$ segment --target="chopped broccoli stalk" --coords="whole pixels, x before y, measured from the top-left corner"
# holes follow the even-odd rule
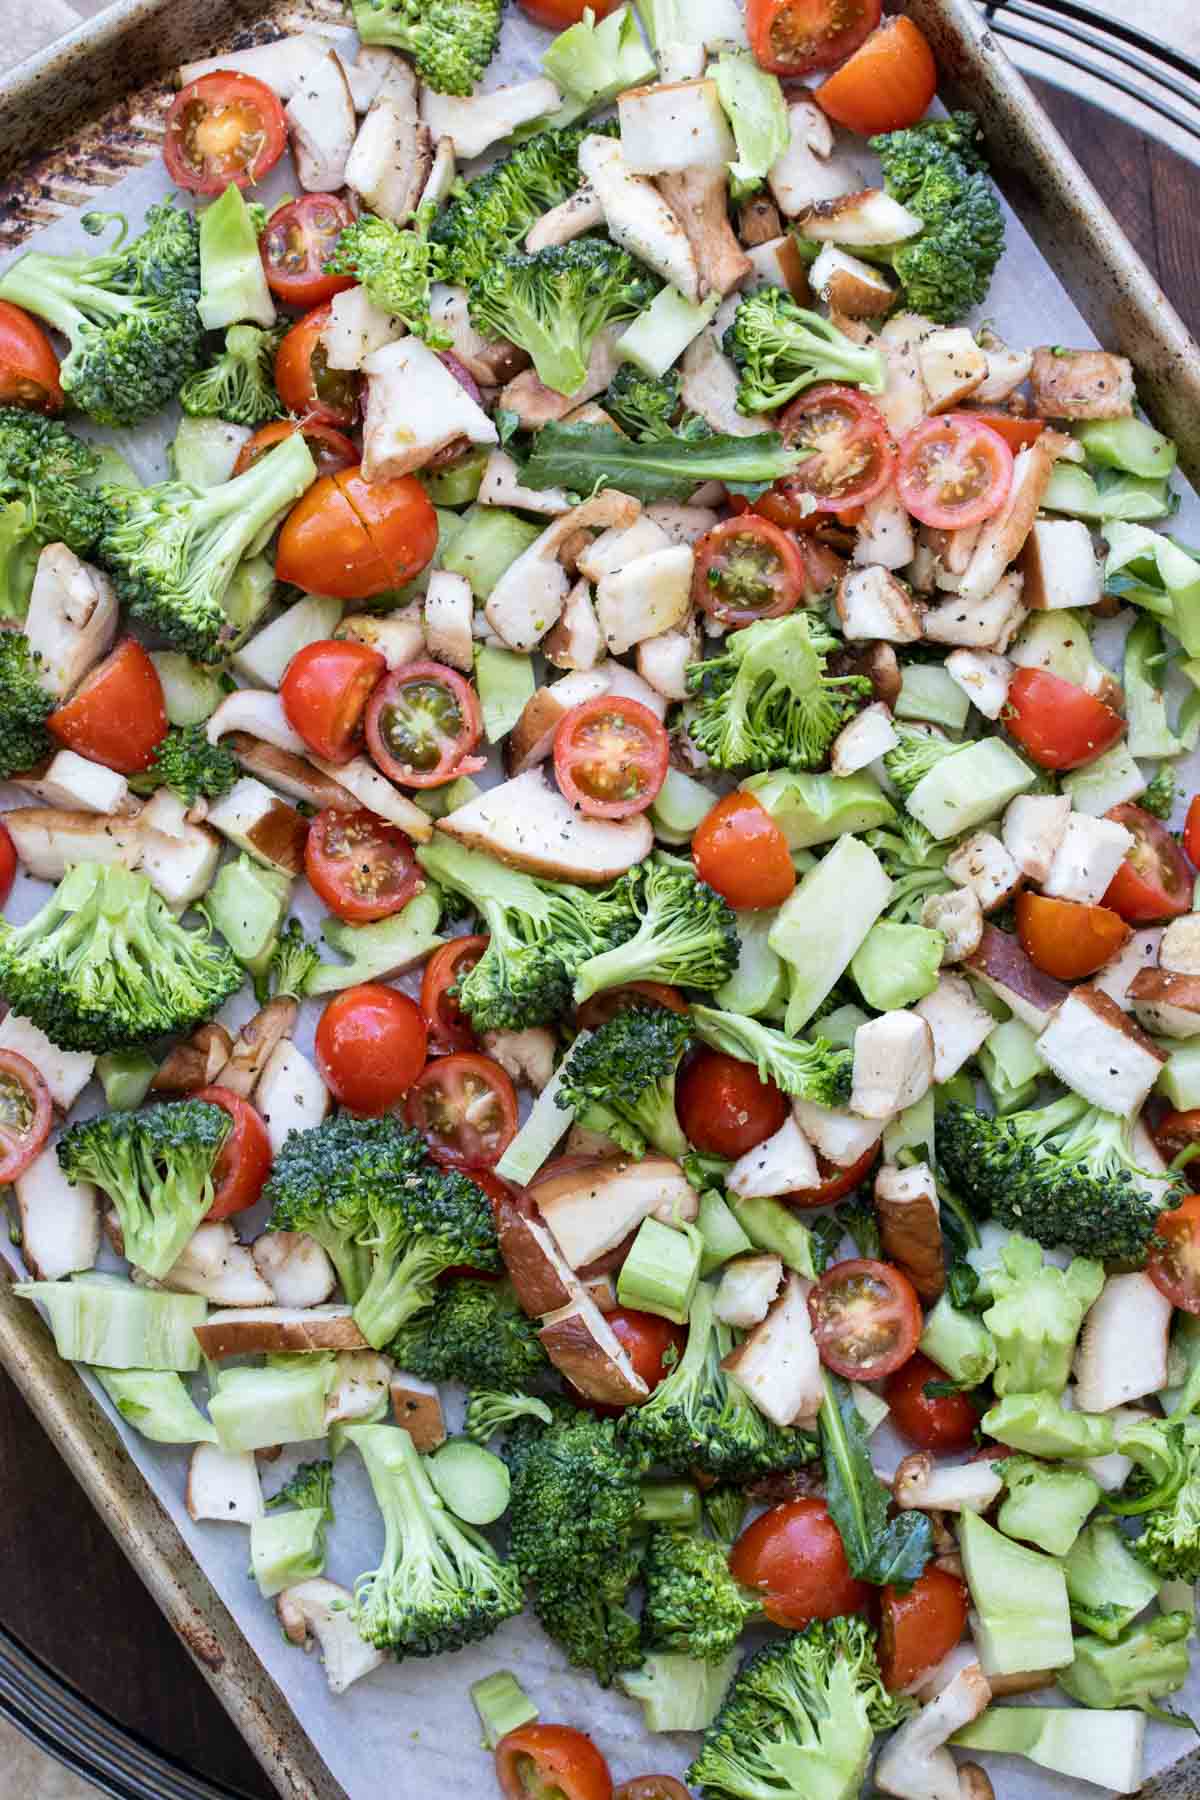
[[[175,1444],[217,1443],[216,1428],[199,1411],[177,1372],[164,1370],[95,1368],[92,1371],[124,1420],[150,1441]]]
[[[431,284],[441,275],[441,254],[428,237],[428,219],[421,217],[414,229],[403,229],[387,220],[366,213],[341,232],[333,252],[324,265],[327,272],[355,276],[375,307],[402,320],[409,330],[436,348],[449,348],[451,337],[435,326],[430,313]]]
[[[542,55],[542,69],[564,93],[564,104],[553,117],[556,123],[565,123],[609,103],[625,90],[656,80],[656,65],[641,36],[632,8],[624,5],[598,21],[590,11],[556,37]]]
[[[953,1380],[973,1388],[985,1381],[996,1365],[997,1349],[992,1336],[977,1314],[956,1307],[949,1294],[944,1292],[926,1317],[919,1348]]]
[[[92,1272],[63,1281],[15,1283],[12,1291],[16,1297],[34,1301],[45,1308],[60,1358],[112,1370],[193,1372],[200,1367],[200,1352],[194,1328],[205,1323],[208,1303],[200,1296],[146,1290],[117,1275]]]
[[[994,269],[1003,251],[1005,235],[1002,211],[979,146],[981,134],[973,114],[961,111],[941,120],[930,120],[869,140],[882,162],[886,192],[923,220],[923,230],[915,237],[886,250],[867,251],[874,260],[888,263],[902,283],[908,309],[940,323],[952,323],[985,301]]]
[[[986,1673],[1008,1674],[1031,1670],[1061,1668],[1072,1659],[1072,1639],[1066,1586],[1062,1571],[1052,1559],[1007,1538],[968,1509],[960,1514],[958,1530],[963,1566],[976,1619],[973,1628]]]
[[[800,610],[778,619],[763,620],[728,635],[722,655],[689,666],[686,683],[696,702],[688,727],[691,738],[718,768],[763,771],[780,769],[814,769],[826,762],[833,739],[871,694],[870,682],[860,675],[831,676],[826,673],[826,657],[841,641],[814,623],[812,614]],[[761,571],[746,571],[750,582],[761,582]]]
[[[510,1671],[499,1671],[472,1684],[469,1691],[484,1732],[486,1747],[492,1750],[511,1731],[538,1719],[538,1710]]]
[[[468,97],[495,55],[501,27],[502,0],[352,0],[354,27],[363,45],[379,45],[400,51],[412,58],[420,81],[437,92]]]
[[[897,730],[898,744],[884,754],[884,766],[890,780],[905,803],[921,780],[947,758],[962,751],[966,746],[961,742],[932,734],[901,724]]]
[[[739,371],[738,409],[750,415],[781,409],[792,397],[821,382],[854,384],[875,395],[883,393],[887,375],[883,354],[877,347],[857,344],[819,314],[799,306],[783,288],[766,287],[741,299],[722,344]]]
[[[236,757],[222,745],[209,743],[203,725],[172,727],[155,749],[150,775],[155,782],[169,788],[191,806],[201,798],[216,799],[229,792],[241,776],[241,767]]]
[[[467,1436],[477,1443],[485,1445],[498,1434],[507,1430],[521,1418],[535,1419],[546,1425],[550,1425],[553,1416],[547,1402],[532,1396],[520,1393],[504,1393],[485,1390],[471,1394],[467,1407],[465,1429]]]
[[[1181,1580],[1193,1583],[1200,1579],[1200,1423],[1188,1419],[1174,1422],[1149,1419],[1131,1424],[1117,1439],[1117,1449],[1137,1464],[1120,1500],[1109,1500],[1111,1511],[1140,1517],[1142,1529],[1130,1546],[1139,1559],[1162,1580]]]
[[[594,993],[642,979],[710,991],[724,984],[736,966],[739,948],[736,916],[724,898],[687,871],[656,857],[615,884],[623,892],[637,922],[637,929],[614,947],[588,957],[575,970],[574,999],[577,1006]]]
[[[631,1006],[623,1009],[571,1049],[555,1099],[559,1107],[573,1112],[581,1126],[605,1133],[630,1155],[642,1157],[649,1145],[678,1162],[689,1148],[675,1109],[676,1070],[692,1036],[688,1018],[665,1007]]]
[[[490,1283],[463,1276],[439,1289],[431,1310],[404,1325],[387,1348],[399,1366],[422,1378],[436,1382],[458,1381],[469,1387],[521,1391],[547,1369],[547,1359],[538,1337],[540,1320],[526,1316],[507,1283]]]
[[[322,936],[333,949],[348,959],[345,963],[336,964],[320,961],[308,970],[305,979],[305,993],[310,996],[324,996],[363,983],[385,979],[422,961],[444,941],[437,931],[442,908],[436,893],[426,891],[416,894],[399,912],[377,921],[357,926],[331,915],[322,921]]]
[[[643,1220],[619,1274],[617,1292],[620,1305],[664,1317],[678,1324],[686,1324],[700,1275],[703,1239],[695,1227],[687,1226],[677,1230],[651,1217]]]
[[[735,1486],[718,1486],[708,1490],[704,1497],[704,1515],[714,1537],[729,1549],[740,1534],[748,1503],[747,1496]]]
[[[38,553],[46,544],[63,543],[79,557],[93,553],[107,525],[109,508],[96,486],[102,459],[96,447],[76,436],[59,421],[19,407],[0,407],[0,554],[3,558],[8,599],[3,611],[8,617],[21,618],[25,615]],[[8,565],[15,559],[23,564],[19,574]]]
[[[220,195],[203,207],[198,216],[200,273],[199,316],[206,331],[213,332],[249,322],[265,328],[276,324],[276,311],[258,244],[267,222],[266,209],[255,202],[248,202],[236,182],[229,181]]]
[[[1072,1618],[1075,1624],[1109,1642],[1116,1642],[1128,1625],[1150,1604],[1158,1591],[1158,1580],[1132,1552],[1115,1519],[1099,1517],[1081,1531],[1063,1561]]]
[[[1137,1708],[1096,1715],[1095,1711],[1061,1707],[1047,1708],[1020,1706],[993,1706],[950,1740],[954,1746],[997,1753],[1021,1754],[1051,1772],[1088,1781],[1109,1792],[1136,1794],[1142,1787],[1145,1719]]]
[[[1000,1530],[1010,1537],[1024,1540],[1053,1556],[1066,1557],[1083,1525],[1100,1500],[1100,1486],[1083,1470],[1050,1467],[1026,1457],[1007,1458],[1002,1465],[1007,1492],[996,1519]]]
[[[40,659],[32,653],[27,638],[19,630],[0,631],[0,780],[30,768],[52,752],[54,745],[44,723],[56,703],[42,685],[39,675]],[[0,536],[0,551],[4,545]]]
[[[1155,1704],[1164,1697],[1179,1692],[1188,1679],[1190,1660],[1188,1642],[1193,1622],[1187,1611],[1176,1611],[1132,1626],[1116,1642],[1086,1635],[1076,1638],[1074,1662],[1058,1673],[1058,1685],[1082,1706],[1105,1710],[1128,1707],[1137,1708],[1162,1722],[1186,1725],[1191,1721]]]
[[[1067,1408],[1059,1397],[1049,1394],[1010,1394],[992,1406],[980,1422],[981,1430],[1001,1443],[1032,1456],[1055,1458],[1087,1459],[1111,1453],[1115,1446],[1113,1421],[1106,1415],[1084,1413]]]
[[[335,1518],[332,1500],[332,1489],[334,1468],[332,1460],[325,1459],[300,1464],[288,1481],[265,1503],[267,1510],[287,1506],[303,1509],[317,1509],[328,1523],[333,1523]]]
[[[705,1245],[701,1266],[701,1276],[707,1277],[733,1258],[741,1255],[751,1248],[751,1241],[731,1210],[722,1193],[704,1180],[692,1183],[701,1187],[697,1225]]]
[[[821,1037],[810,1041],[791,1038],[784,1032],[765,1023],[697,1004],[691,1010],[691,1022],[696,1035],[708,1046],[755,1065],[763,1082],[772,1081],[787,1094],[830,1108],[844,1106],[849,1096],[853,1057],[851,1051],[834,1049]]]
[[[106,1105],[111,1109],[132,1110],[140,1106],[146,1097],[159,1066],[158,1059],[139,1049],[105,1053],[98,1058],[95,1072],[103,1087]]]
[[[632,1698],[642,1703],[645,1728],[653,1733],[706,1731],[713,1722],[738,1668],[739,1656],[736,1651],[720,1662],[711,1665],[680,1654],[651,1651],[640,1670],[623,1672],[618,1684]]]
[[[277,333],[241,323],[226,331],[224,350],[210,366],[190,377],[180,390],[179,399],[184,412],[191,416],[217,418],[252,428],[283,416],[284,411],[274,385],[274,361],[279,339]]]
[[[639,1517],[642,1525],[692,1530],[699,1526],[703,1517],[702,1503],[699,1490],[693,1482],[680,1480],[653,1480],[643,1482]]]
[[[643,1627],[650,1648],[675,1652],[709,1663],[722,1663],[735,1647],[748,1623],[762,1615],[762,1598],[741,1587],[730,1574],[725,1546],[696,1530],[660,1527],[652,1532],[643,1572],[645,1592]]]
[[[279,1444],[302,1443],[324,1436],[326,1401],[337,1376],[337,1358],[328,1353],[270,1357],[265,1367],[238,1366],[221,1368],[208,1408],[223,1448],[233,1452],[251,1451]]]
[[[1077,1256],[1065,1271],[1044,1262],[1041,1247],[1033,1240],[1015,1233],[1002,1247],[1000,1265],[990,1272],[991,1306],[981,1319],[996,1343],[997,1357],[994,1384],[997,1395],[1063,1392],[1069,1379],[1076,1340],[1085,1315],[1105,1284],[1103,1264]]]
[[[815,1279],[818,1272],[815,1262],[813,1234],[794,1210],[781,1200],[764,1196],[734,1199],[733,1210],[735,1221],[756,1248],[780,1256],[785,1266],[809,1280]]]
[[[319,1503],[275,1516],[261,1515],[252,1520],[250,1535],[250,1555],[251,1571],[264,1598],[270,1598],[296,1583],[321,1575],[325,1566],[328,1511]]]

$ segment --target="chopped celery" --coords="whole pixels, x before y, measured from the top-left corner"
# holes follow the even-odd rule
[[[879,1012],[898,1010],[914,1003],[936,989],[946,939],[940,931],[880,918],[871,928],[850,963],[850,974],[868,1005]]]
[[[440,1447],[426,1462],[431,1482],[444,1503],[458,1518],[471,1525],[481,1526],[493,1523],[503,1515],[509,1505],[510,1477],[506,1464],[490,1451],[466,1438],[455,1438]]]
[[[883,1154],[887,1162],[912,1162],[914,1152],[919,1158],[932,1163],[935,1149],[936,1115],[934,1090],[931,1089],[919,1100],[888,1122],[883,1135]]]
[[[1182,644],[1189,657],[1200,655],[1200,562],[1166,536],[1137,524],[1118,522],[1106,526],[1104,534],[1109,547],[1105,568],[1105,591],[1160,618]]]
[[[342,601],[318,595],[308,595],[293,604],[238,649],[232,657],[233,667],[248,681],[265,688],[278,688],[289,663],[298,652],[309,644],[331,637],[343,614]]]
[[[713,795],[711,790],[685,773],[669,767],[662,786],[649,811],[657,839],[672,845],[689,845],[696,829],[713,806]]]
[[[677,1653],[651,1652],[638,1671],[626,1671],[617,1677],[624,1692],[642,1704],[646,1729],[654,1733],[704,1731],[712,1724],[739,1667],[741,1653],[736,1650],[719,1663],[706,1663]]]
[[[764,1197],[734,1199],[733,1212],[736,1221],[749,1238],[753,1247],[779,1255],[787,1267],[809,1280],[816,1279],[811,1234],[792,1210],[780,1201]]]
[[[177,1372],[165,1370],[133,1370],[95,1367],[92,1371],[124,1420],[148,1440],[165,1443],[216,1443],[217,1435],[214,1426],[200,1413]]]
[[[461,526],[441,556],[441,567],[467,578],[476,600],[485,602],[501,577],[518,557],[540,536],[544,526],[530,523],[505,508],[479,506],[475,504],[462,517]]]
[[[821,1038],[836,1048],[852,1049],[857,1029],[868,1021],[869,1015],[860,1007],[849,1001],[807,1025],[803,1035],[810,1040]]]
[[[266,279],[254,218],[239,187],[231,181],[221,196],[203,208],[198,215],[201,286],[198,309],[205,330],[212,331],[247,321],[267,328],[275,322],[276,312]]]
[[[269,955],[287,911],[293,880],[283,871],[267,868],[245,853],[222,866],[205,899],[203,910],[213,926],[226,940],[238,960],[248,967]]]
[[[1035,1082],[1048,1068],[1036,1047],[1036,1033],[1021,1021],[1014,1018],[998,1024],[985,1041],[979,1052],[979,1063],[997,1111],[1001,1116],[1018,1109],[1032,1093]]]
[[[615,351],[621,361],[630,362],[651,378],[660,378],[675,364],[691,342],[704,330],[720,303],[720,295],[715,292],[698,304],[687,299],[670,285],[660,289],[647,309],[637,317],[616,342]]]
[[[1131,416],[1109,420],[1087,420],[1072,426],[1073,433],[1082,444],[1089,461],[1148,479],[1162,479],[1170,475],[1177,463],[1178,453],[1174,442],[1147,423]]]
[[[927,1316],[919,1348],[953,1380],[974,1387],[984,1381],[996,1366],[996,1348],[990,1334],[977,1313],[964,1311],[954,1306],[948,1295],[943,1293]]]
[[[741,911],[736,918],[739,942],[738,962],[733,974],[716,992],[714,999],[717,1007],[752,1017],[760,1016],[782,1001],[786,993],[785,969],[781,959],[767,941],[775,916],[773,910]]]
[[[497,743],[513,729],[536,688],[532,659],[528,654],[480,644],[475,651],[475,674],[486,739],[493,744]]]
[[[981,1717],[951,1738],[954,1746],[988,1752],[1021,1754],[1054,1773],[1091,1782],[1110,1792],[1133,1795],[1141,1788],[1146,1719],[1139,1710],[1097,1712],[1092,1710],[1022,1706],[991,1706]]]
[[[769,946],[794,970],[785,1026],[790,1035],[799,1033],[842,975],[887,903],[892,885],[875,853],[853,835],[841,837],[816,868],[806,875],[781,907],[768,937]]]
[[[486,1748],[494,1750],[502,1738],[523,1725],[534,1722],[539,1718],[538,1709],[524,1692],[515,1676],[510,1671],[499,1671],[472,1684],[469,1692],[483,1728]]]
[[[778,77],[764,70],[749,52],[724,53],[709,67],[709,78],[715,81],[720,101],[734,133],[739,159],[730,165],[730,184],[735,199],[760,187],[772,167],[789,147],[790,133],[787,103]]]
[[[103,1086],[106,1104],[111,1110],[133,1110],[140,1106],[149,1091],[150,1085],[158,1069],[158,1061],[144,1050],[131,1049],[107,1052],[97,1058],[96,1073]]]
[[[656,66],[645,45],[631,7],[625,5],[598,21],[590,12],[555,38],[542,55],[542,69],[558,86],[564,95],[564,105],[544,122],[547,127],[558,128],[613,101],[623,91],[655,80]]]
[[[465,507],[477,499],[490,453],[486,447],[475,447],[448,467],[431,470],[423,470],[419,478],[435,507],[454,508]]]
[[[692,1529],[701,1526],[703,1510],[699,1489],[693,1483],[680,1480],[643,1482],[638,1517],[643,1525],[658,1525]]]
[[[566,1063],[565,1058],[537,1097],[525,1121],[496,1166],[496,1174],[502,1179],[525,1186],[548,1159],[571,1122],[571,1112],[556,1103]],[[591,1034],[581,1032],[573,1042],[576,1047]]]
[[[305,992],[318,997],[362,983],[381,980],[401,973],[425,959],[443,940],[436,932],[442,906],[436,895],[427,890],[414,896],[396,915],[371,923],[356,925],[329,916],[322,922],[322,936],[332,949],[349,959],[345,964],[320,963],[309,978]]]
[[[1095,817],[1101,817],[1113,807],[1138,797],[1144,792],[1147,784],[1126,743],[1122,741],[1083,767],[1069,772],[1062,779],[1062,789],[1070,797],[1074,810]]]
[[[17,1297],[37,1301],[47,1312],[59,1357],[113,1370],[171,1370],[189,1374],[200,1367],[200,1350],[193,1331],[207,1318],[207,1303],[202,1297],[145,1289],[115,1275],[91,1272],[66,1281],[18,1283],[12,1290]]]
[[[199,665],[180,652],[156,649],[149,654],[161,682],[168,723],[174,726],[187,726],[205,722],[227,692],[227,679],[213,669]]]
[[[641,1225],[619,1274],[617,1292],[620,1305],[662,1316],[678,1324],[686,1324],[700,1274],[704,1240],[696,1229],[678,1230],[647,1217]]]

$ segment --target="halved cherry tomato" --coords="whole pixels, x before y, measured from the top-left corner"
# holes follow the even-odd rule
[[[319,476],[333,475],[359,464],[359,452],[351,440],[324,421],[310,417],[300,421],[279,420],[262,427],[242,446],[233,470],[235,477],[252,467],[273,447],[299,430],[302,434],[316,463]]]
[[[493,1168],[517,1133],[519,1101],[509,1075],[493,1060],[475,1052],[458,1052],[430,1061],[408,1091],[405,1106],[406,1122],[423,1136],[436,1160],[448,1165],[475,1168]]]
[[[127,775],[143,772],[151,766],[155,750],[167,733],[168,723],[162,686],[153,662],[138,640],[126,637],[89,673],[68,700],[51,712],[45,724],[55,740],[77,753]]]
[[[343,991],[327,1004],[317,1027],[315,1045],[318,1068],[336,1100],[354,1113],[377,1116],[400,1101],[424,1068],[428,1033],[417,1003],[393,988],[370,982]]]
[[[606,1023],[628,1007],[636,1005],[659,1006],[684,1015],[688,1010],[687,1004],[677,989],[667,984],[640,980],[602,991],[588,998],[579,1008],[576,1015],[576,1024],[579,1030],[594,1030]]]
[[[698,877],[723,896],[736,910],[753,910],[780,905],[795,888],[796,875],[784,833],[753,794],[735,792],[722,797],[705,816],[693,836],[692,854]]]
[[[219,1083],[193,1093],[189,1098],[217,1106],[231,1116],[232,1129],[223,1146],[213,1171],[215,1195],[205,1219],[210,1222],[224,1220],[255,1205],[259,1199],[273,1161],[269,1135],[261,1115],[247,1100]]]
[[[841,1169],[818,1154],[817,1159],[821,1182],[817,1188],[794,1190],[783,1196],[787,1203],[803,1210],[833,1205],[862,1184],[880,1153],[879,1144],[868,1148],[853,1164]]]
[[[355,640],[325,639],[303,646],[290,661],[281,684],[280,697],[287,720],[316,756],[341,766],[354,757],[361,741],[364,714],[373,691],[386,672],[386,661],[381,653]]]
[[[260,239],[260,251],[269,288],[284,305],[307,308],[318,306],[355,285],[354,277],[325,273],[325,264],[333,252],[340,233],[353,222],[353,214],[346,200],[339,195],[309,193],[273,212]]]
[[[998,410],[968,408],[965,416],[976,418],[1001,436],[1014,454],[1038,441],[1046,428],[1045,420],[1033,417],[1024,417]]]
[[[281,103],[271,88],[257,78],[230,69],[209,72],[183,88],[173,101],[165,121],[164,161],[174,185],[198,194],[220,194],[231,182],[243,188],[261,180],[279,160],[287,143],[286,122]]]
[[[1067,771],[1092,761],[1116,743],[1125,731],[1124,721],[1117,712],[1079,686],[1043,669],[1018,668],[1011,682],[1002,719],[1007,730],[1041,767]]]
[[[556,780],[566,800],[586,816],[605,819],[622,819],[645,811],[659,794],[669,767],[670,743],[660,719],[643,703],[620,695],[602,695],[573,707],[565,714],[556,727],[553,752]]]
[[[809,451],[807,459],[795,473],[779,479],[772,491],[798,507],[801,513],[841,514],[846,508],[864,506],[888,488],[895,472],[895,452],[886,422],[876,406],[860,390],[840,384],[829,383],[816,386],[793,399],[778,419],[778,428],[786,444]]]
[[[920,1301],[910,1279],[895,1265],[861,1257],[830,1266],[809,1294],[808,1303],[816,1345],[822,1361],[835,1373],[851,1380],[870,1381],[884,1378],[907,1363],[917,1346],[924,1323]]]
[[[473,754],[482,734],[482,716],[476,691],[457,671],[428,659],[395,669],[377,686],[367,711],[366,729],[369,752],[381,771],[396,783],[415,788],[435,787],[483,768],[486,759]]]
[[[597,0],[594,5],[591,0],[518,0],[519,7],[531,20],[557,33],[581,21],[585,12],[591,10],[597,20],[607,18],[621,0]]]
[[[658,1316],[628,1308],[618,1308],[605,1314],[605,1320],[628,1355],[635,1371],[653,1394],[686,1347],[687,1329]],[[567,1383],[567,1394],[574,1404],[601,1417],[619,1417],[627,1408],[595,1401],[581,1394],[572,1384]]]
[[[870,1590],[850,1574],[842,1540],[823,1499],[804,1498],[771,1507],[742,1531],[730,1554],[730,1571],[740,1584],[763,1595],[763,1613],[774,1623],[795,1630],[815,1619],[827,1619],[864,1610]]]
[[[340,809],[332,806],[321,811],[310,825],[305,846],[305,872],[316,894],[335,915],[353,924],[366,923],[389,917],[402,909],[424,884],[409,837],[401,830],[364,809]]]
[[[11,1183],[27,1169],[40,1153],[48,1138],[52,1121],[53,1103],[45,1080],[33,1063],[20,1053],[0,1048],[0,1183]]]
[[[1051,898],[1026,890],[1017,895],[1015,903],[1016,920],[1021,946],[1040,970],[1063,981],[1080,980],[1102,968],[1131,937],[1131,930],[1119,914],[1107,907]]]
[[[7,827],[0,821],[0,908],[5,905],[11,893],[15,880],[18,859],[14,843]]]
[[[677,1110],[685,1135],[697,1150],[734,1160],[779,1130],[788,1114],[787,1100],[773,1081],[762,1082],[753,1064],[705,1047],[684,1066],[677,1085]]]
[[[1194,796],[1189,805],[1183,836],[1183,846],[1187,856],[1193,866],[1200,868],[1200,794]]]
[[[976,415],[958,412],[927,419],[904,436],[899,449],[897,486],[902,502],[911,515],[931,527],[952,530],[979,524],[998,513],[1008,499],[1013,479],[1013,454],[1004,438]]]
[[[56,414],[63,409],[64,397],[59,376],[59,361],[46,332],[28,313],[6,301],[0,301],[0,405],[18,407]]]
[[[328,302],[308,313],[289,330],[280,343],[275,359],[275,380],[280,400],[296,416],[318,419],[340,427],[353,426],[358,414],[359,381],[356,372],[330,369],[322,336],[330,321],[331,311]]]
[[[748,0],[746,12],[748,33],[754,56],[762,68],[782,76],[798,76],[817,70],[834,68],[858,48],[879,24],[883,0]]]
[[[1113,808],[1105,815],[1131,832],[1135,840],[1102,900],[1132,926],[1163,922],[1192,911],[1193,877],[1182,850],[1163,822],[1129,801]]]
[[[965,1449],[973,1440],[978,1424],[979,1415],[965,1394],[960,1392],[931,1397],[924,1392],[926,1384],[946,1381],[945,1372],[919,1351],[888,1378],[883,1395],[892,1411],[892,1422],[901,1435],[921,1449],[950,1452]]]
[[[1175,1210],[1160,1214],[1151,1243],[1147,1272],[1156,1287],[1175,1306],[1189,1313],[1200,1314],[1200,1194],[1192,1194]]]
[[[928,39],[912,20],[904,16],[884,20],[840,68],[817,88],[814,97],[829,117],[865,137],[885,133],[913,125],[922,117],[935,96],[937,81],[936,63]]]
[[[692,593],[693,602],[716,621],[730,629],[738,629],[759,620],[776,618],[792,612],[800,602],[806,586],[804,563],[795,540],[778,526],[754,512],[720,522],[696,543]]]
[[[633,1779],[616,1790],[613,1800],[691,1800],[689,1792],[676,1778],[665,1775],[650,1775]]]
[[[522,1726],[502,1738],[495,1751],[496,1772],[505,1800],[612,1800],[613,1786],[607,1763],[590,1738],[571,1727],[535,1723]]]
[[[1172,1164],[1186,1151],[1192,1152],[1192,1158],[1181,1165],[1183,1177],[1195,1192],[1200,1184],[1200,1154],[1193,1149],[1200,1141],[1200,1108],[1185,1111],[1172,1111],[1164,1115],[1150,1131],[1154,1142],[1164,1160]]]
[[[437,515],[422,485],[411,475],[367,485],[356,467],[317,480],[290,513],[280,533],[276,558],[277,577],[307,591],[345,600],[369,599],[403,586],[424,568],[437,548]]]
[[[437,1053],[476,1049],[476,1035],[453,990],[456,984],[480,960],[490,941],[488,935],[472,935],[454,938],[438,947],[425,965],[421,984],[420,1005],[428,1027],[430,1052]]]
[[[894,1694],[907,1688],[923,1673],[932,1669],[959,1643],[967,1623],[967,1590],[962,1579],[932,1564],[928,1565],[912,1587],[904,1591],[889,1585],[882,1589],[879,1636],[879,1659],[885,1687]]]

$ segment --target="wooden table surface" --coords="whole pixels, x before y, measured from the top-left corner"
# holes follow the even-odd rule
[[[224,1714],[11,1384],[0,1376],[0,1621],[110,1713],[199,1773],[268,1800],[273,1792]],[[1109,116],[1051,87],[1039,90],[1077,154],[1193,332],[1200,338],[1200,227],[1196,210],[1197,169]]]

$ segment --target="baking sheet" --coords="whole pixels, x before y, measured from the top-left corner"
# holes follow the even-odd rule
[[[271,1603],[262,1601],[248,1572],[248,1534],[241,1527],[191,1521],[182,1502],[190,1450],[150,1445],[126,1426],[97,1387],[89,1381],[125,1444],[260,1659],[284,1692],[329,1769],[353,1800],[392,1800],[397,1792],[490,1793],[490,1766],[479,1750],[479,1728],[467,1691],[472,1681],[499,1667],[513,1668],[545,1719],[582,1724],[594,1734],[620,1780],[652,1770],[682,1775],[695,1750],[693,1738],[649,1736],[641,1725],[641,1707],[615,1691],[603,1693],[588,1676],[571,1670],[531,1617],[510,1621],[493,1639],[448,1658],[381,1668],[338,1699],[329,1694],[319,1662],[283,1642]],[[1018,220],[1009,215],[1009,245],[988,299],[986,315],[1013,345],[1047,342],[1081,346],[1096,341]],[[336,1524],[331,1533],[327,1574],[347,1586],[377,1562],[382,1545],[382,1527],[359,1459],[350,1451],[338,1462],[335,1486]],[[1006,1800],[1049,1800],[1049,1796],[1095,1795],[1095,1787],[1045,1775],[1019,1759],[990,1758],[994,1778]],[[543,35],[510,11],[499,57],[485,86],[535,73]],[[135,224],[170,188],[158,159],[110,190],[105,204],[126,211]],[[93,433],[116,444],[147,482],[166,475],[164,449],[172,430]],[[1191,1737],[1152,1723],[1148,1735],[1146,1775],[1166,1768],[1191,1748]],[[35,247],[60,250],[96,249],[74,219],[66,219],[37,235]],[[290,1447],[278,1463],[263,1468],[263,1489],[274,1493],[296,1464],[318,1452],[312,1445]],[[21,921],[43,903],[47,887],[22,876],[7,911]],[[1200,533],[1200,500],[1187,488],[1177,526],[1185,541]],[[270,202],[297,188],[289,169],[281,165],[263,185],[262,197]],[[308,930],[316,930],[322,910],[310,891],[298,891],[294,910]],[[893,1469],[902,1449],[882,1432],[874,1440],[875,1461],[884,1473]],[[234,1030],[255,1010],[248,988],[221,1015]],[[309,1053],[318,1008],[305,1006],[297,1041]],[[1200,1707],[1200,1675],[1179,1699],[1189,1711]],[[22,1274],[19,1253],[0,1235],[0,1255]],[[251,1213],[242,1228],[244,1238],[256,1236],[263,1218]],[[0,791],[3,805],[22,804],[28,797],[11,788]],[[99,1109],[101,1096],[91,1090],[78,1113]],[[197,1398],[204,1401],[204,1378],[196,1377]]]

